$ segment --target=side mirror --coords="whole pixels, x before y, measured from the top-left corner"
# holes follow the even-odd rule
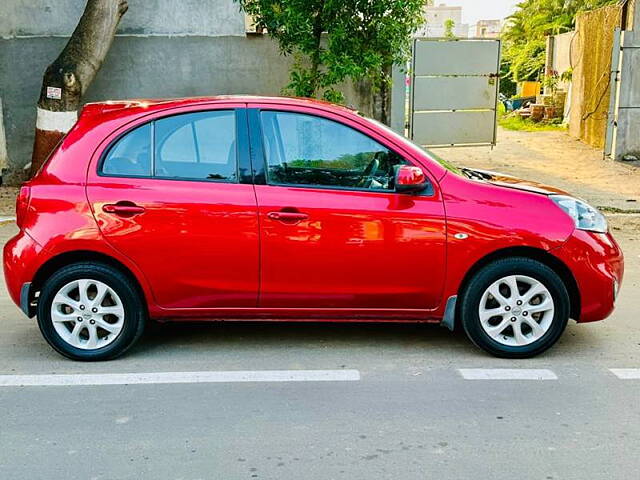
[[[419,193],[426,189],[429,185],[428,180],[421,168],[413,166],[403,165],[397,169],[395,180],[395,191],[399,193]]]

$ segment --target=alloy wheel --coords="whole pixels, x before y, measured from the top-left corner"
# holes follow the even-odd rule
[[[497,280],[488,287],[482,295],[478,311],[481,325],[485,333],[495,341],[503,345],[516,347],[528,345],[542,338],[548,331],[552,323],[555,311],[553,299],[550,292],[539,280],[523,275],[510,275]]]
[[[106,284],[97,280],[84,278],[72,281],[60,288],[54,297],[51,306],[51,319],[56,332],[65,342],[74,347],[85,350],[92,350],[104,347],[112,343],[118,336],[123,328],[125,320],[125,313],[123,304],[117,293]]]

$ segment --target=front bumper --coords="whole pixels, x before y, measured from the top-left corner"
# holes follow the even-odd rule
[[[551,252],[568,266],[576,280],[580,299],[580,310],[577,322],[591,322],[605,319],[613,312],[618,289],[622,283],[624,272],[624,259],[623,254],[618,244],[610,233],[602,234],[576,230],[565,244],[557,250]]]

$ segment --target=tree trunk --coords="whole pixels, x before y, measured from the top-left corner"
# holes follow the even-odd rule
[[[87,0],[84,12],[68,43],[55,61],[46,69],[37,106],[37,119],[34,146],[30,171],[30,176],[34,175],[60,140],[71,128],[76,121],[82,98],[103,63],[111,45],[118,25],[128,7],[127,0]]]
[[[389,126],[391,121],[390,115],[391,109],[391,84],[392,66],[388,65],[383,67],[380,80],[378,78],[379,85],[373,96],[373,118]]]

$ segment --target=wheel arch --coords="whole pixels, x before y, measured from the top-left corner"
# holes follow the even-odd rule
[[[91,250],[74,250],[61,253],[50,258],[39,267],[35,274],[31,283],[30,294],[30,305],[34,298],[35,293],[39,291],[46,280],[48,278],[59,269],[71,264],[83,262],[91,262],[102,263],[112,267],[118,270],[129,278],[134,283],[148,310],[148,305],[149,299],[143,286],[139,278],[133,272],[130,268],[115,258],[104,253]]]
[[[540,262],[553,270],[561,279],[567,289],[570,300],[570,317],[576,320],[580,319],[581,303],[580,292],[577,283],[573,274],[565,263],[547,251],[533,247],[509,247],[492,252],[478,260],[472,266],[466,273],[461,282],[458,289],[458,295],[461,295],[469,282],[477,272],[487,265],[495,261],[507,258],[518,257],[529,258]]]

